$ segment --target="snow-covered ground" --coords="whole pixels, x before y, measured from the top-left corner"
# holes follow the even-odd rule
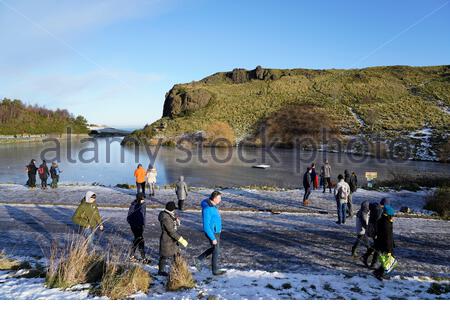
[[[425,299],[449,298],[448,293],[441,296],[426,292],[435,278],[443,278],[449,281],[450,267],[450,253],[448,242],[450,231],[450,221],[418,218],[397,218],[394,225],[395,253],[400,262],[391,279],[382,283],[375,279],[359,260],[351,258],[350,249],[355,237],[354,229],[355,219],[349,219],[346,225],[337,226],[333,200],[332,194],[315,191],[312,196],[312,206],[305,208],[300,203],[302,192],[298,190],[278,191],[266,191],[227,189],[224,193],[221,209],[223,222],[221,265],[230,271],[223,277],[212,277],[206,266],[200,273],[193,269],[198,284],[195,289],[178,293],[165,292],[163,279],[156,277],[148,295],[136,294],[135,299],[338,299],[383,299],[396,298]],[[38,261],[44,264],[52,243],[62,246],[68,242],[75,228],[70,219],[76,206],[86,190],[94,190],[98,195],[101,214],[105,221],[105,230],[96,242],[97,249],[103,250],[107,247],[127,251],[133,238],[126,221],[127,207],[133,198],[134,191],[96,186],[63,186],[56,190],[29,190],[19,185],[0,185],[0,251],[22,260]],[[0,275],[0,299],[89,299],[88,290],[66,291],[44,288],[42,279],[17,279],[2,271]],[[183,253],[189,261],[209,246],[202,232],[199,202],[210,193],[210,189],[195,189],[190,192],[187,211],[180,213],[182,224],[180,232],[189,242],[189,246]],[[148,256],[153,260],[147,270],[155,275],[160,230],[157,215],[167,200],[175,200],[173,190],[158,190],[156,199],[152,199],[147,213],[147,222],[144,234]],[[377,201],[388,195],[397,209],[405,205],[420,212],[427,192],[395,192],[389,193],[359,190],[354,196],[356,207],[363,200]]]
[[[135,299],[210,299],[247,300],[270,299],[446,299],[450,299],[450,293],[439,293],[429,290],[432,284],[445,287],[450,285],[450,280],[436,280],[425,277],[410,277],[394,276],[388,281],[381,282],[368,275],[334,274],[287,273],[252,270],[246,271],[231,269],[224,275],[220,277],[212,277],[208,271],[204,269],[199,273],[195,268],[191,268],[197,284],[195,288],[176,292],[168,292],[165,288],[165,277],[154,276],[152,284],[148,293],[138,293],[129,297]],[[48,289],[44,285],[44,279],[19,279],[11,277],[12,273],[1,272],[0,277],[0,299],[74,299],[78,300],[87,299],[104,299],[89,294],[89,286],[79,286],[71,290]],[[155,274],[157,269],[153,267],[146,267],[150,273]]]
[[[313,191],[310,199],[311,205],[305,208],[302,204],[303,190],[268,191],[247,189],[222,189],[223,197],[222,210],[284,211],[295,212],[325,212],[334,213],[336,209],[334,196],[328,192],[324,193],[320,190]],[[15,184],[0,184],[0,203],[67,205],[77,205],[88,189],[97,193],[97,200],[100,206],[112,206],[127,207],[134,198],[136,191],[112,187],[81,185],[62,185],[56,190],[49,189],[44,191],[38,188],[31,191],[24,186]],[[399,210],[402,206],[407,206],[415,213],[430,213],[423,209],[428,191],[421,191],[417,192],[403,191],[382,192],[359,189],[352,197],[355,204],[355,212],[364,199],[373,202],[378,202],[384,197],[390,197],[393,207]],[[214,190],[206,188],[194,188],[190,192],[185,204],[186,209],[199,209],[200,202]],[[167,201],[175,201],[176,197],[173,189],[159,189],[153,199],[148,200],[148,206],[155,207],[162,207]]]

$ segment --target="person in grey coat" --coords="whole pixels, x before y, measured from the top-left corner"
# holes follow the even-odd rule
[[[188,187],[185,181],[184,180],[184,176],[180,176],[179,179],[176,184],[175,188],[175,192],[177,196],[178,200],[178,209],[183,212],[184,202],[187,197],[188,193]]]
[[[161,229],[160,243],[159,252],[160,257],[159,262],[159,268],[158,275],[168,276],[168,272],[166,271],[166,267],[169,263],[179,251],[178,248],[178,243],[187,248],[188,242],[178,233],[178,229],[180,225],[180,221],[175,214],[175,210],[176,208],[175,203],[172,201],[166,204],[165,210],[161,211],[158,218],[160,223]]]
[[[366,234],[367,227],[369,222],[369,216],[370,212],[369,201],[363,201],[360,209],[357,213],[356,218],[356,232],[357,238],[355,242],[352,247],[352,256],[356,258],[356,250],[362,240],[365,247],[368,248],[370,247],[368,238]]]
[[[323,193],[325,193],[327,187],[329,188],[329,192],[332,193],[331,174],[331,167],[328,161],[329,160],[325,160],[325,164],[322,167],[321,171],[324,178],[323,189]]]

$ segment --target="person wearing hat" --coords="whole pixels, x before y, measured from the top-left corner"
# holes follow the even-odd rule
[[[50,175],[52,180],[51,184],[51,188],[55,189],[58,185],[60,175],[62,171],[60,169],[58,164],[57,161],[53,161],[50,170]]]
[[[180,243],[183,247],[187,247],[188,243],[178,232],[178,229],[180,225],[180,221],[175,213],[176,207],[175,203],[172,201],[167,203],[164,210],[159,213],[158,219],[160,223],[161,231],[160,241],[159,252],[160,257],[158,267],[158,275],[168,276],[168,272],[166,270],[167,266],[169,263],[179,251],[178,247]]]
[[[97,205],[96,200],[96,194],[91,191],[87,191],[85,196],[81,201],[72,218],[72,220],[75,224],[79,226],[79,232],[88,240],[90,244],[93,242],[94,232],[98,228],[102,231],[104,229]]]
[[[134,238],[130,252],[130,261],[137,261],[135,254],[136,249],[139,248],[140,253],[143,264],[151,262],[146,258],[145,249],[145,243],[143,235],[146,219],[146,205],[143,193],[138,193],[135,200],[131,204],[128,213],[127,217],[127,221],[129,224],[132,232],[134,236]]]
[[[210,243],[210,247],[194,260],[196,266],[199,271],[201,268],[201,262],[210,255],[212,256],[212,271],[213,275],[223,275],[226,271],[222,269],[219,269],[218,264],[220,253],[220,236],[222,229],[222,220],[217,206],[221,201],[221,193],[218,191],[213,191],[209,198],[202,201],[201,204],[202,210],[203,230]]]
[[[391,205],[389,199],[385,198],[380,202],[383,208],[383,213],[381,217],[377,222],[376,234],[377,233],[374,244],[374,248],[378,253],[380,258],[381,266],[373,272],[377,279],[382,280],[386,272],[389,273],[397,265],[397,261],[393,256],[394,241],[393,240],[393,223],[394,219],[395,211]],[[387,264],[382,260],[391,260]]]

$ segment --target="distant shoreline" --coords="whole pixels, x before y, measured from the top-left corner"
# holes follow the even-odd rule
[[[65,139],[67,138],[67,134],[55,134],[51,133],[53,134],[38,134],[40,135],[32,134],[10,135],[0,135],[0,145],[5,144],[27,143],[30,142],[36,143],[37,142],[42,142],[42,140],[50,138],[57,139]],[[71,136],[80,137],[89,137],[89,135],[87,134],[71,134]]]

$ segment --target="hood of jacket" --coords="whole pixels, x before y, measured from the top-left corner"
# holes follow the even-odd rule
[[[209,198],[208,199],[204,199],[201,203],[202,210],[203,209],[209,207],[215,207],[211,202]]]

